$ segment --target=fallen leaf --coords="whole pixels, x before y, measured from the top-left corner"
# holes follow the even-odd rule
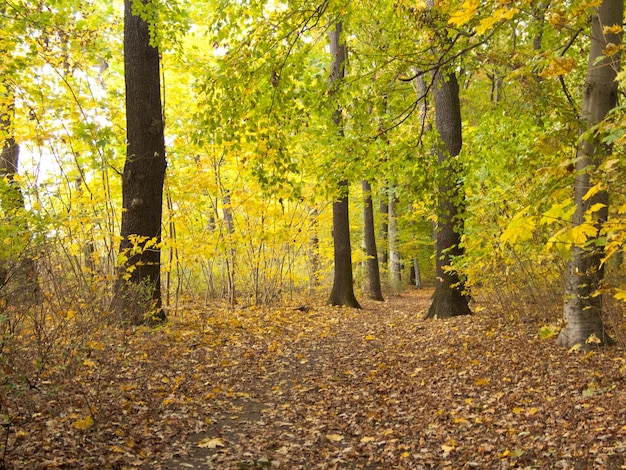
[[[218,437],[213,437],[215,438],[207,438],[203,439],[198,443],[198,447],[204,448],[215,449],[219,447],[221,448],[226,446],[226,445],[222,438]]]
[[[79,419],[78,419],[71,423],[73,427],[80,430],[86,430],[90,428],[95,424],[91,415],[87,415],[86,417]]]

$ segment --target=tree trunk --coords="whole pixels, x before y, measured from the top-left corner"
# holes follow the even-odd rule
[[[399,290],[401,286],[401,262],[399,248],[397,214],[397,208],[398,198],[397,198],[394,185],[389,185],[388,208],[388,232],[389,254],[389,278],[392,289]]]
[[[312,207],[309,211],[309,215],[311,235],[309,241],[308,250],[309,266],[309,288],[311,292],[314,292],[319,286],[320,259],[319,254],[319,241],[318,228],[319,224],[317,219],[319,215],[318,209]]]
[[[594,186],[591,176],[611,152],[610,146],[601,142],[600,137],[592,135],[583,140],[579,146],[577,155],[574,197],[576,208],[573,218],[573,226],[578,227],[590,218],[596,229],[596,235],[588,237],[584,246],[578,245],[572,247],[570,259],[565,276],[564,320],[566,325],[561,331],[558,338],[558,344],[566,346],[577,344],[585,344],[592,335],[596,338],[592,344],[608,344],[612,342],[605,331],[602,319],[602,296],[599,291],[604,275],[604,269],[602,263],[604,256],[603,246],[594,242],[599,240],[601,227],[608,217],[609,194],[605,189],[587,197],[589,189]],[[619,34],[604,34],[603,28],[616,25],[621,26],[623,21],[623,0],[605,0],[592,19],[591,45],[582,106],[582,131],[588,130],[603,120],[609,111],[617,105],[618,88],[615,75],[620,68],[619,54],[602,59],[604,50],[609,43],[620,45],[621,39]]]
[[[385,190],[381,196],[379,209],[381,216],[381,230],[380,228],[381,250],[380,256],[379,258],[380,264],[386,267],[389,261],[388,250],[388,225],[389,215],[388,196]]]
[[[374,214],[371,191],[371,186],[367,180],[362,180],[362,186],[364,201],[363,215],[364,221],[364,241],[366,256],[367,273],[369,288],[369,298],[373,300],[384,301],[382,293],[378,257],[376,244],[374,220]]]
[[[162,309],[160,273],[160,252],[163,187],[166,169],[163,116],[160,92],[160,68],[159,51],[150,41],[149,28],[155,27],[132,13],[133,0],[124,0],[124,54],[126,97],[127,141],[127,155],[122,178],[123,208],[122,212],[120,254],[124,260],[115,289],[112,307],[121,322],[142,323],[146,321],[165,320],[165,315]]]
[[[339,200],[333,203],[333,231],[334,253],[334,274],[332,290],[329,298],[328,303],[334,306],[344,306],[356,308],[361,308],[354,295],[353,282],[351,250],[349,224],[348,199],[348,195],[342,195]],[[347,181],[341,181],[338,186],[347,194],[348,187]]]
[[[344,180],[339,182],[340,200],[333,202],[333,231],[334,253],[334,275],[332,291],[328,302],[332,305],[361,308],[354,295],[351,251],[348,204],[348,181]],[[330,76],[331,83],[343,80],[346,55],[346,47],[341,42],[341,35],[342,25],[340,21],[330,33],[330,52],[333,59]],[[333,120],[338,129],[338,133],[342,136],[341,109],[337,108],[333,114]]]
[[[460,152],[462,145],[461,118],[458,82],[454,73],[450,73],[445,76],[438,71],[434,78],[434,101],[437,130],[441,137],[443,146],[437,150],[440,169],[438,188],[438,210],[435,234],[436,260],[436,271],[435,290],[432,303],[427,314],[427,318],[447,318],[471,313],[468,303],[468,298],[464,291],[464,285],[456,271],[451,268],[452,259],[463,253],[460,242],[463,225],[462,213],[464,202],[464,193],[455,158]]]
[[[226,234],[227,240],[224,240],[227,247],[228,245],[228,255],[225,259],[225,265],[227,284],[227,298],[230,305],[234,306],[236,302],[236,252],[233,237],[235,229],[231,203],[231,198],[229,190],[224,190],[223,199],[223,216],[227,231]]]
[[[412,261],[411,269],[410,274],[410,284],[421,290],[422,287],[421,272],[419,264],[419,260],[416,256]]]

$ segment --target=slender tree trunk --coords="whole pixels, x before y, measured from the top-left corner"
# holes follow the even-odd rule
[[[380,264],[386,267],[389,261],[388,250],[388,226],[389,216],[388,195],[386,191],[381,195],[379,210],[381,215],[381,230],[380,228],[381,250],[380,256],[379,258]]]
[[[226,245],[228,246],[228,256],[225,260],[225,264],[227,280],[227,297],[230,305],[235,305],[236,301],[236,270],[235,266],[236,262],[236,252],[233,237],[235,229],[231,201],[230,193],[227,189],[223,196],[223,215],[227,233]]]
[[[421,272],[419,264],[419,260],[416,256],[412,261],[411,269],[410,274],[410,279],[411,285],[415,286],[416,288],[421,289],[422,287]]]
[[[132,14],[133,0],[124,0],[124,54],[126,97],[127,141],[127,155],[122,178],[123,208],[122,212],[120,254],[125,259],[115,289],[112,307],[122,322],[140,323],[165,319],[161,297],[160,256],[163,187],[166,169],[163,116],[160,91],[160,62],[158,49],[150,43],[149,27],[157,27]]]
[[[399,290],[401,286],[401,261],[399,249],[399,242],[397,216],[397,206],[398,200],[394,185],[389,185],[388,208],[388,231],[389,253],[389,276],[391,287],[395,290]]]
[[[309,214],[311,235],[309,242],[308,254],[310,266],[310,272],[309,279],[310,291],[315,291],[319,286],[319,273],[320,269],[319,248],[319,236],[318,234],[319,224],[317,219],[319,214],[318,210],[315,208],[311,208]]]
[[[364,221],[364,241],[366,256],[367,273],[369,288],[369,298],[373,300],[384,301],[382,293],[378,257],[376,243],[374,219],[374,214],[371,191],[371,184],[366,180],[362,180],[362,186],[364,201],[363,215]]]
[[[341,180],[339,184],[340,195],[338,200],[333,203],[333,231],[334,253],[334,275],[332,291],[328,302],[332,305],[338,305],[361,308],[354,294],[351,251],[348,204],[348,180]],[[341,44],[341,35],[342,25],[340,21],[330,33],[330,50],[333,61],[331,65],[330,82],[337,82],[343,79],[345,71],[346,49],[345,44]],[[333,114],[333,121],[342,135],[341,109],[337,108]]]
[[[587,238],[585,246],[573,246],[565,280],[564,318],[566,325],[561,331],[557,343],[566,346],[585,343],[593,335],[600,344],[607,344],[612,342],[605,331],[602,319],[602,295],[600,289],[604,274],[603,260],[604,252],[602,245],[594,243],[600,238],[601,225],[607,221],[609,196],[605,189],[587,197],[589,189],[594,186],[591,175],[611,152],[610,146],[601,142],[600,137],[591,134],[582,141],[578,148],[574,194],[576,208],[573,218],[573,226],[577,227],[590,219],[596,228],[596,234]],[[623,25],[623,0],[604,0],[592,20],[591,44],[582,107],[582,132],[589,129],[603,120],[609,111],[617,105],[618,88],[616,80],[616,75],[620,68],[620,54],[603,58],[603,51],[611,43],[617,46],[621,45],[621,38],[619,34],[604,33],[604,28]]]
[[[460,242],[463,225],[462,212],[464,204],[464,196],[462,184],[455,158],[460,152],[462,145],[461,118],[458,82],[454,73],[450,73],[445,76],[437,71],[434,87],[434,102],[436,118],[436,127],[444,145],[437,150],[440,169],[438,188],[438,210],[435,234],[436,256],[436,271],[435,290],[432,303],[427,314],[428,318],[446,318],[471,313],[468,303],[468,298],[464,291],[464,285],[456,271],[451,266],[453,257],[461,255],[463,251]]]

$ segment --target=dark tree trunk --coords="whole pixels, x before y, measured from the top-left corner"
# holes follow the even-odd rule
[[[334,253],[334,271],[333,286],[328,303],[334,306],[344,306],[356,308],[361,308],[354,295],[353,282],[351,250],[349,222],[348,201],[347,191],[349,186],[346,180],[339,183],[340,189],[344,191],[345,195],[342,195],[339,200],[333,203],[333,231]]]
[[[558,344],[568,346],[583,344],[593,335],[596,339],[594,344],[608,344],[612,342],[606,333],[602,319],[602,296],[599,291],[604,275],[603,261],[604,251],[602,245],[594,243],[599,237],[602,224],[608,220],[609,193],[604,189],[587,198],[588,191],[594,184],[591,175],[611,152],[610,146],[601,142],[599,137],[593,135],[582,141],[578,149],[574,193],[576,209],[573,218],[573,227],[581,226],[590,216],[596,227],[596,237],[589,237],[585,246],[573,246],[565,280],[564,318],[566,325],[561,331],[558,338]],[[619,34],[604,34],[603,27],[617,25],[621,26],[623,21],[623,0],[605,0],[592,19],[591,45],[582,106],[582,131],[589,129],[603,120],[609,111],[617,105],[618,87],[615,76],[620,68],[620,54],[603,58],[603,51],[609,43],[618,45],[622,42]],[[594,206],[600,208],[591,213],[587,212]]]
[[[163,187],[166,169],[163,116],[160,92],[160,68],[159,51],[150,41],[149,28],[157,26],[148,24],[139,17],[132,14],[132,0],[124,0],[124,54],[126,97],[127,139],[127,155],[122,178],[123,207],[121,229],[120,253],[124,260],[115,289],[112,307],[121,322],[142,323],[146,321],[165,320],[165,315],[161,306],[160,252]]]
[[[348,202],[348,184],[347,180],[342,180],[339,184],[340,199],[333,203],[333,231],[334,253],[334,275],[332,291],[328,302],[332,305],[361,308],[354,295],[349,221]],[[331,65],[330,82],[334,83],[343,79],[346,56],[346,47],[341,42],[341,35],[342,25],[339,21],[334,29],[330,31],[330,50],[333,61]],[[333,120],[341,136],[342,134],[341,109],[337,108],[333,114]]]
[[[369,298],[373,300],[384,301],[382,293],[378,257],[376,243],[374,219],[374,212],[372,203],[371,186],[367,180],[362,180],[362,186],[364,201],[363,215],[364,221],[364,238],[365,250],[367,258],[366,262],[369,288]]]
[[[453,257],[463,254],[460,242],[463,225],[462,212],[464,204],[464,193],[455,158],[460,152],[462,144],[461,119],[458,82],[454,73],[450,73],[445,76],[438,72],[434,79],[434,101],[437,131],[440,135],[443,146],[437,150],[440,169],[438,188],[438,205],[437,224],[435,232],[436,262],[436,271],[435,290],[432,303],[427,314],[427,318],[447,318],[471,313],[468,303],[468,298],[464,291],[464,285],[457,272],[450,268]]]

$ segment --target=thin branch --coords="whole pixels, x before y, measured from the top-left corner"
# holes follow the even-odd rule
[[[467,47],[456,53],[444,60],[441,60],[435,64],[428,68],[422,69],[411,77],[405,78],[399,76],[399,80],[409,82],[429,72],[438,70],[445,65],[455,61],[458,58],[464,54],[484,44],[494,36],[495,30],[493,30],[490,34],[486,36],[480,41]]]

